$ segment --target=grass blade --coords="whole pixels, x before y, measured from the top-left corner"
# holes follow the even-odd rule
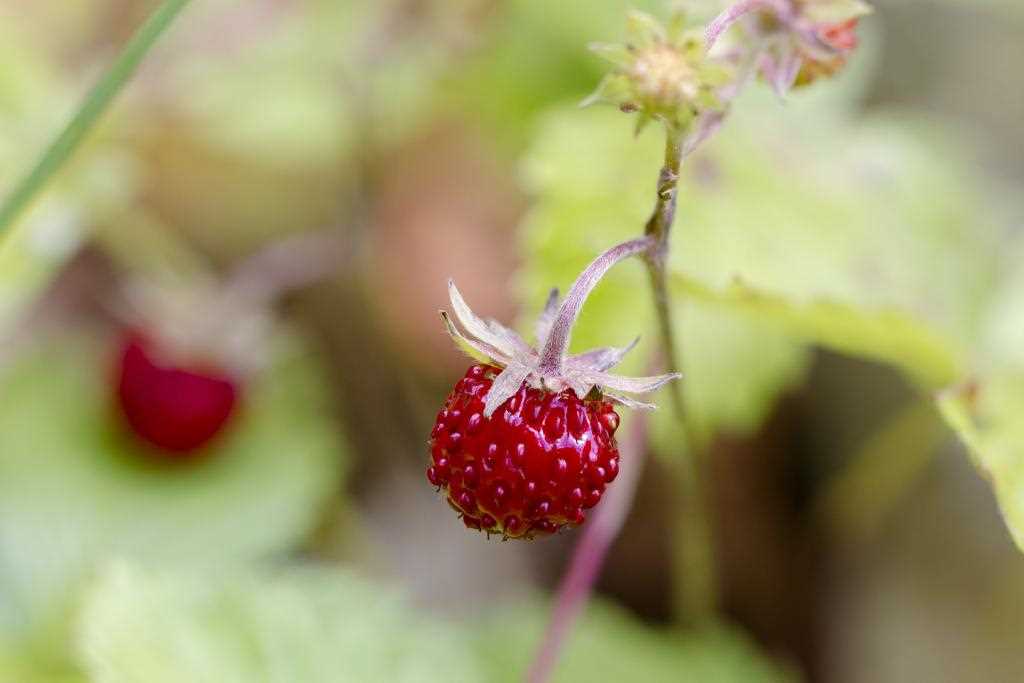
[[[142,24],[85,99],[81,106],[58,136],[49,146],[29,173],[19,181],[0,208],[0,240],[5,235],[33,199],[76,150],[115,97],[125,85],[156,41],[190,0],[165,0],[148,19]]]

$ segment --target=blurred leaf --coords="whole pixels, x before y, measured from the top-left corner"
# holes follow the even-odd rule
[[[676,275],[673,280],[676,291],[697,300],[777,321],[782,328],[796,337],[807,339],[849,355],[867,357],[891,363],[904,369],[926,386],[939,386],[958,376],[964,369],[965,353],[929,326],[895,309],[874,311],[865,311],[852,306],[827,300],[796,303],[788,299],[759,292],[741,282],[736,282],[722,290],[714,290],[682,275]]]
[[[979,383],[944,392],[938,397],[938,405],[945,419],[965,443],[979,469],[992,484],[1004,518],[1018,547],[1024,550],[1024,374],[993,375]]]
[[[356,231],[362,226],[350,225],[353,205],[367,200],[368,165],[383,163],[391,152],[429,120],[436,91],[436,79],[449,60],[442,13],[453,3],[408,3],[403,0],[291,3],[264,1],[243,4],[221,0],[196,7],[174,47],[176,58],[154,77],[153,88],[161,96],[135,102],[141,146],[155,173],[149,199],[164,219],[208,250],[221,254],[239,254],[283,233],[335,226]]]
[[[84,666],[95,683],[179,683],[184,680],[199,683],[324,683],[336,681],[385,681],[399,683],[438,681],[475,683],[485,680],[470,650],[452,626],[417,615],[390,592],[344,572],[321,569],[292,570],[277,575],[252,571],[178,572],[148,572],[119,563],[106,571],[87,599],[80,623],[79,649]]]
[[[280,572],[148,572],[120,563],[105,573],[87,599],[80,622],[79,649],[82,661],[97,683],[184,681],[311,683],[341,681],[491,681],[495,683],[520,681],[543,629],[548,613],[540,604],[497,611],[482,622],[459,623],[418,614],[386,589],[337,570],[305,568]],[[683,638],[643,626],[620,611],[595,604],[573,635],[555,677],[555,681],[688,680],[715,682],[766,682],[794,680],[739,635],[723,628]]]
[[[607,68],[606,64],[587,50],[589,41],[616,40],[624,34],[627,11],[632,8],[653,10],[662,6],[654,0],[595,2],[584,0],[566,0],[556,3],[538,3],[532,0],[512,0],[500,4],[486,26],[477,50],[443,83],[443,91],[450,100],[449,106],[457,113],[470,112],[474,122],[482,122],[507,146],[517,148],[522,145],[536,115],[553,104],[574,99],[580,101],[593,90]]]
[[[754,91],[736,105],[736,114],[721,133],[685,167],[671,254],[674,288],[692,303],[677,317],[684,356],[684,382],[695,414],[706,429],[750,430],[759,424],[778,392],[800,379],[806,360],[802,345],[812,343],[896,365],[927,387],[940,387],[964,376],[967,348],[976,334],[980,305],[989,290],[994,258],[990,225],[956,150],[943,143],[943,131],[891,117],[855,121],[844,115],[835,98],[795,97],[784,108],[763,92]],[[610,245],[639,233],[651,210],[662,141],[657,130],[633,140],[626,118],[615,111],[554,110],[545,120],[525,162],[526,180],[537,201],[524,226],[527,265],[522,278],[526,300],[536,305],[551,285],[566,286],[589,259]],[[615,271],[589,301],[573,342],[578,348],[619,343],[636,333],[652,331],[646,283],[638,265],[624,265]]]
[[[965,350],[975,337],[979,313],[989,291],[995,258],[994,229],[960,152],[942,141],[952,138],[944,129],[891,116],[852,121],[830,116],[797,99],[772,115],[756,90],[748,102],[737,104],[737,116],[708,149],[709,185],[680,197],[681,215],[673,261],[676,272],[720,292],[731,290],[751,312],[775,319],[802,338],[847,352],[896,364],[927,386],[941,386],[961,377],[966,365]]]
[[[73,668],[56,665],[43,664],[28,657],[17,655],[8,656],[0,651],[0,680],[13,683],[87,683],[88,679],[81,673]]]
[[[1004,273],[983,319],[979,341],[973,361],[976,375],[961,385],[938,394],[937,403],[943,416],[965,444],[975,464],[993,487],[1004,518],[1017,545],[1024,551],[1024,350],[1021,345],[1024,341],[1024,269],[1021,265],[1022,244],[1006,248],[1010,266]]]
[[[762,683],[796,681],[797,677],[769,659],[741,634],[726,627],[710,628],[706,631],[681,634],[645,627],[621,610],[596,602],[590,605],[585,616],[571,634],[553,677],[554,682],[597,681],[697,681],[711,683]],[[479,635],[480,649],[488,661],[490,675],[486,680],[514,682],[522,680],[534,649],[542,636],[547,617],[545,610],[540,608],[520,608],[497,614]]]
[[[661,141],[653,134],[634,140],[622,115],[607,110],[558,110],[545,119],[524,166],[527,184],[537,199],[523,226],[524,252],[530,256],[520,277],[524,301],[534,307],[527,315],[534,315],[551,285],[566,288],[575,276],[599,251],[639,233],[653,205],[654,181],[661,164]],[[801,379],[806,355],[799,345],[789,340],[775,321],[749,318],[695,299],[677,306],[676,316],[683,347],[684,388],[693,417],[707,432],[720,428],[741,431],[757,428],[779,391]],[[623,374],[642,374],[657,345],[648,281],[639,263],[627,263],[614,270],[592,295],[573,334],[573,348],[578,351],[597,346],[622,345],[637,334],[644,334],[641,343],[622,366]],[[690,209],[683,204],[678,222],[683,225]]]
[[[974,365],[979,372],[991,373],[1011,371],[1024,373],[1024,238],[1018,230],[1016,241],[1002,244],[1005,266],[999,274],[999,282],[988,301],[980,323],[978,339],[974,349]]]
[[[247,389],[241,411],[204,460],[178,466],[156,466],[118,422],[108,389],[109,359],[92,344],[64,339],[7,367],[0,378],[0,603],[0,630],[19,635],[60,622],[76,587],[97,561],[112,554],[173,561],[216,562],[231,558],[259,557],[294,549],[310,531],[326,498],[339,487],[340,456],[335,427],[324,415],[320,369],[293,349],[283,348],[277,362]]]

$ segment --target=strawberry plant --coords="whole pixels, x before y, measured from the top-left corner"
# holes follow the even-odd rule
[[[898,568],[897,593],[859,587],[858,561],[880,527],[920,516],[956,539],[955,523],[936,523],[935,497],[914,496],[949,424],[990,483],[1012,538],[1024,545],[1020,252],[996,230],[1004,207],[979,187],[963,131],[881,106],[902,44],[897,33],[880,61],[879,32],[898,13],[888,4],[877,18],[861,0],[700,0],[627,12],[620,1],[354,0],[346,2],[161,3],[149,18],[131,2],[80,0],[47,17],[46,0],[20,18],[0,11],[0,31],[12,57],[0,63],[0,119],[13,133],[0,140],[0,240],[0,679],[27,682],[441,680],[658,680],[787,681],[833,673],[858,679],[850,642],[866,634],[901,654],[877,672],[901,670],[905,649],[897,629],[924,603],[913,637],[948,628],[916,565],[909,590],[898,588],[909,563],[891,539],[879,555]],[[1016,582],[995,580],[981,599],[955,594],[957,634],[972,653],[995,632],[980,604],[1014,604]],[[107,123],[100,120],[151,48],[187,5],[190,11]],[[70,93],[101,64],[110,64],[48,148],[39,134],[61,120]],[[89,16],[140,27],[112,61],[104,50],[116,31]],[[440,326],[469,361],[433,351],[451,348],[431,312],[453,273],[467,297],[450,281]],[[996,681],[1015,661],[992,658],[991,668],[951,677]],[[951,496],[942,511],[967,528],[966,504]],[[533,594],[547,577],[561,576],[551,602]],[[950,66],[965,48],[947,39],[944,53]],[[995,560],[971,571],[1000,580]],[[876,392],[872,372],[899,386]]]

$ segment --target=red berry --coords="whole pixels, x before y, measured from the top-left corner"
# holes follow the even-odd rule
[[[847,21],[839,23],[827,25],[820,30],[820,35],[823,40],[837,50],[848,52],[853,50],[858,46],[859,42],[856,32],[859,20],[856,17]]]
[[[204,367],[182,367],[158,357],[154,346],[138,335],[130,335],[122,343],[117,372],[117,398],[121,411],[134,432],[145,441],[178,458],[192,454],[218,434],[233,412],[238,396],[238,389],[234,380],[225,373]]]
[[[585,521],[585,510],[596,505],[619,471],[619,455],[614,437],[619,420],[610,402],[602,400],[581,400],[570,388],[555,394],[525,384],[487,419],[484,415],[484,400],[499,369],[488,365],[473,365],[455,387],[439,414],[431,435],[432,464],[427,471],[428,481],[446,491],[447,501],[460,514],[466,527],[517,539],[552,534],[567,525],[578,526]]]

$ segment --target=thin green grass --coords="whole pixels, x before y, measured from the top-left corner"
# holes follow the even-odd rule
[[[48,147],[28,174],[17,183],[0,208],[0,240],[4,237],[31,202],[77,149],[116,96],[128,81],[156,41],[191,0],[165,0],[138,29],[96,85],[91,90],[78,110],[61,132]]]

